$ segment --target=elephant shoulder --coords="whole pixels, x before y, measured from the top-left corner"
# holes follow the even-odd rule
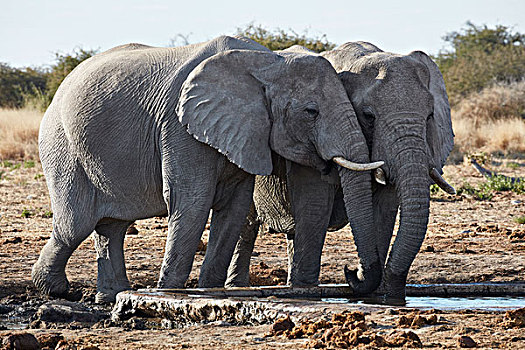
[[[294,45],[290,47],[283,50],[278,51],[276,52],[282,53],[286,52],[297,53],[307,54],[318,55],[315,52],[303,46],[299,45]]]
[[[368,42],[360,41],[355,42],[348,42],[341,45],[334,49],[334,51],[340,50],[343,51],[347,51],[357,56],[363,56],[375,52],[384,52],[380,48]]]
[[[105,54],[123,51],[129,51],[143,49],[149,49],[154,47],[138,43],[129,43],[127,44],[120,45],[103,52],[103,54]]]
[[[231,36],[223,35],[209,41],[207,45],[214,47],[217,52],[221,52],[231,50],[249,50],[266,51],[270,51],[269,49],[262,45],[249,38],[241,36]]]

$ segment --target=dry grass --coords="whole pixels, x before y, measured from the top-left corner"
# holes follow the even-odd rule
[[[10,109],[0,109],[0,160],[5,160],[38,159],[38,132],[43,113],[35,110],[21,109],[16,110]]]
[[[472,95],[458,104],[457,108],[452,111],[453,127],[456,135],[455,142],[461,151],[470,153],[482,151],[490,153],[498,152],[507,153],[525,153],[525,81],[516,83],[508,84],[499,84]]]

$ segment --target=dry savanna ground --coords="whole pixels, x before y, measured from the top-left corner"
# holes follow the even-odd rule
[[[295,329],[285,319],[273,325],[252,325],[234,326],[219,322],[164,329],[162,320],[147,321],[136,319],[120,324],[103,321],[87,325],[77,322],[58,324],[33,323],[24,332],[36,335],[41,343],[55,335],[55,343],[62,338],[59,348],[95,349],[100,348],[251,348],[255,349],[294,348],[329,346],[333,348],[357,345],[368,348],[394,346],[436,348],[472,345],[471,340],[480,348],[525,348],[525,337],[519,315],[506,315],[504,311],[415,310],[406,308],[356,308],[366,314],[337,313],[337,307],[331,306],[301,315],[309,321],[292,316]],[[430,220],[427,236],[409,274],[409,283],[475,282],[488,281],[523,281],[525,273],[525,193],[518,186],[510,190],[498,183],[488,183],[470,164],[459,161],[444,168],[445,176],[461,193],[453,197],[437,190],[432,195]],[[31,267],[51,233],[52,211],[36,149],[37,126],[42,114],[29,111],[0,111],[0,338],[7,342],[14,330],[4,329],[10,316],[13,322],[32,322],[30,313],[48,300],[38,295],[30,280]],[[128,275],[134,289],[155,285],[163,255],[167,227],[166,218],[153,218],[136,222],[137,233],[126,235],[125,247]],[[489,169],[513,177],[525,177],[525,159],[518,154],[525,151],[525,121],[515,120],[500,129],[492,128],[479,147],[488,152],[499,150],[508,157],[483,157]],[[285,239],[282,234],[263,234],[257,242],[252,262],[252,279],[259,284],[283,284],[286,277]],[[346,227],[339,231],[328,233],[322,259],[321,282],[326,283],[344,283],[343,264],[355,265],[357,257],[350,229]],[[82,293],[80,304],[93,308],[97,269],[92,238],[88,238],[74,253],[67,266],[67,273],[74,288]],[[454,121],[459,144],[454,157],[475,147],[460,140],[475,128],[463,118],[464,124]],[[197,254],[188,285],[194,285],[205,254],[201,251]],[[106,313],[111,307],[105,306],[98,310]],[[202,238],[206,243],[208,233],[207,229]],[[510,141],[497,144],[502,137]]]

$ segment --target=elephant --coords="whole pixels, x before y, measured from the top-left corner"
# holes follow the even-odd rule
[[[281,56],[246,38],[223,36],[203,43],[173,48],[157,48],[139,44],[129,44],[110,49],[83,62],[69,74],[59,88],[41,123],[39,138],[40,157],[50,195],[54,215],[52,233],[32,270],[33,283],[46,295],[66,296],[69,286],[64,267],[73,252],[94,230],[98,257],[97,302],[113,301],[117,292],[131,288],[126,274],[123,245],[126,229],[136,220],[156,216],[168,216],[168,231],[163,261],[158,282],[160,288],[182,287],[189,276],[199,241],[211,210],[212,216],[208,247],[199,277],[199,287],[216,287],[224,285],[230,260],[252,201],[255,175],[270,175],[273,168],[272,153],[324,174],[332,167],[337,167],[343,190],[358,193],[353,200],[369,205],[368,216],[356,218],[356,230],[366,230],[372,235],[372,198],[370,173],[358,170],[375,168],[383,163],[370,164],[364,135],[359,131],[357,117],[336,72],[326,59],[309,55]]]
[[[429,185],[434,182],[447,192],[453,194],[455,190],[442,178],[442,168],[453,146],[453,133],[448,99],[442,74],[431,58],[421,51],[415,51],[407,55],[388,53],[367,42],[350,42],[319,55],[328,60],[337,71],[358,117],[360,129],[365,136],[371,159],[385,160],[385,165],[374,171],[373,196],[374,226],[375,238],[366,249],[362,249],[360,233],[353,231],[359,258],[359,270],[349,270],[345,265],[345,276],[355,295],[373,296],[377,300],[391,304],[404,303],[406,295],[406,280],[411,265],[425,237],[428,223],[430,194]],[[300,231],[295,222],[303,219],[290,208],[304,205],[290,194],[296,190],[289,177],[282,176],[271,184],[265,179],[257,177],[254,193],[254,207],[249,218],[250,224],[243,230],[231,263],[227,282],[228,286],[247,286],[249,278],[249,261],[257,232],[257,223],[265,222],[288,234],[289,272],[288,284],[294,284],[290,277],[298,268],[293,265],[297,260],[293,255],[297,253],[296,236],[309,234]],[[328,228],[337,229],[345,225],[348,220],[343,214],[358,210],[359,206],[349,208],[340,191],[336,189],[335,199],[327,205],[333,209],[326,218],[329,223]],[[398,209],[400,210],[400,226],[392,247],[389,251]],[[321,250],[324,240],[324,234],[321,239],[312,240],[310,249]],[[284,51],[299,52],[312,55],[316,54],[302,47],[296,46]],[[381,276],[380,283],[366,283],[367,276]],[[320,258],[307,263],[316,265],[316,274],[319,270]],[[376,259],[378,253],[380,264],[362,264]],[[317,186],[323,185],[317,180]]]

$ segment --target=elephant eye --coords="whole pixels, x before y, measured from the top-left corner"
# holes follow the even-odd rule
[[[317,109],[313,108],[306,108],[306,112],[308,112],[310,114],[315,116],[319,114],[317,113],[319,113]]]
[[[319,110],[317,106],[318,105],[311,103],[313,104],[308,104],[304,109],[307,113],[314,117],[315,117],[319,114]]]
[[[375,119],[375,116],[371,108],[369,108],[365,107],[364,109],[363,107],[363,114],[368,121],[372,121],[372,123]]]

